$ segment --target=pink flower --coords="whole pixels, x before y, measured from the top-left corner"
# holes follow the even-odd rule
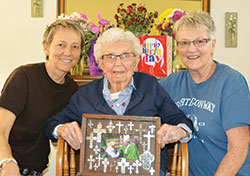
[[[100,32],[100,28],[95,25],[94,23],[90,22],[89,25],[90,23],[91,32],[96,33],[94,34],[98,34]]]
[[[86,15],[81,12],[79,12],[80,16],[80,20],[86,21],[87,23],[88,19],[87,15]]]
[[[86,24],[82,24],[81,26],[84,30],[85,28],[86,30],[87,26]]]
[[[105,19],[103,19],[102,20],[101,15],[99,11],[97,15],[98,16],[99,22],[99,24],[105,27],[106,25],[110,23],[110,21]]]
[[[177,21],[185,14],[180,11],[175,11],[173,17],[172,18],[175,23]]]
[[[80,20],[76,17],[71,18],[72,21],[76,21]]]

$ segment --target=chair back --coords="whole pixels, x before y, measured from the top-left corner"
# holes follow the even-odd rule
[[[76,153],[60,135],[57,144],[56,165],[56,176],[76,176],[76,174],[79,170],[79,165],[78,167],[79,161],[79,155],[76,155]],[[188,176],[188,163],[189,165],[188,156],[188,144],[186,143],[180,143],[178,142],[174,144],[173,154],[172,155],[171,172],[171,176]]]
[[[188,144],[186,143],[182,143],[176,142],[174,146],[173,154],[171,166],[171,176],[188,176],[188,169],[189,165],[188,154]]]
[[[76,164],[77,166],[76,157],[77,159],[76,154],[75,152],[61,136],[60,135],[57,144],[56,162],[56,176],[75,176],[77,172],[77,169]]]

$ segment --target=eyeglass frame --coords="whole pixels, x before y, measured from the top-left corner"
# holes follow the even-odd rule
[[[129,59],[133,57],[136,57],[136,54],[133,52],[123,52],[125,53],[117,54],[113,54],[109,53],[111,54],[106,54],[102,55],[101,59],[105,60],[104,59],[105,55],[106,56],[112,56],[115,58],[111,59],[105,59],[106,60],[108,60],[110,62],[114,62],[115,61],[117,57],[119,57],[121,61],[127,61],[127,59]],[[124,58],[121,56],[126,54],[128,54],[129,57],[128,58]]]
[[[193,43],[193,45],[197,48],[202,47],[204,46],[198,46],[197,47],[196,42],[201,40],[205,40],[206,44],[212,39],[210,38],[202,38],[200,39],[196,39],[191,41],[177,41],[177,46],[181,48],[182,49],[184,49],[190,47],[191,43]],[[183,47],[179,46],[179,43],[181,42],[188,42],[188,45]]]

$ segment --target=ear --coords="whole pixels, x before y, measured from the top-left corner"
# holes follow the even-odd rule
[[[214,52],[216,43],[216,39],[213,39],[212,42],[212,55]]]
[[[135,59],[133,66],[134,66],[134,71],[136,72],[138,69],[138,65],[140,60],[140,56],[136,56]]]
[[[49,54],[49,50],[48,46],[44,43],[43,44],[43,49],[46,56],[50,55]]]
[[[213,51],[215,49],[216,41],[216,39],[213,39],[212,44]]]

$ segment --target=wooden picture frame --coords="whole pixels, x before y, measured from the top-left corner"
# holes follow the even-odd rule
[[[84,176],[91,175],[101,176],[110,175],[134,175],[138,176],[155,175],[159,175],[160,171],[160,146],[156,140],[156,132],[160,127],[160,117],[130,116],[109,115],[99,114],[82,114],[82,129],[83,137],[85,142],[81,145],[80,152],[80,175]]]

